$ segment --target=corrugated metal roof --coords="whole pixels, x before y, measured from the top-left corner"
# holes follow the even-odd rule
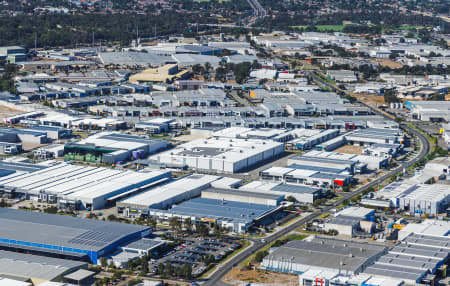
[[[57,247],[55,250],[60,247],[79,248],[79,249],[96,251],[100,250],[125,236],[144,231],[148,229],[148,227],[119,223],[77,218],[73,217],[32,212],[1,208],[0,211],[0,238],[4,239],[51,245]]]

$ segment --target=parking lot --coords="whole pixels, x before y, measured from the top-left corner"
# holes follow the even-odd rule
[[[241,247],[241,244],[237,240],[229,238],[220,239],[216,238],[204,238],[200,237],[194,238],[189,237],[181,244],[175,248],[165,253],[161,259],[152,261],[151,271],[155,274],[158,270],[158,265],[161,263],[165,264],[169,263],[174,267],[181,267],[186,264],[189,264],[192,268],[192,275],[195,277],[200,275],[208,269],[208,265],[218,262],[237,249]]]

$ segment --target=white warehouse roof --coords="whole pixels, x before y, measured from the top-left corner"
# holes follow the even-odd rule
[[[158,170],[149,172],[139,172],[118,170],[60,163],[54,166],[38,171],[18,176],[8,176],[1,178],[0,183],[4,188],[33,195],[38,195],[41,193],[51,194],[65,199],[80,200],[87,203],[92,203],[94,200],[102,198],[103,200],[138,187],[144,186],[150,183],[161,179],[170,177],[171,171]]]
[[[137,206],[146,208],[157,207],[164,202],[168,202],[167,205],[171,205],[172,201],[176,198],[185,194],[186,194],[186,198],[191,198],[200,195],[200,190],[209,187],[211,183],[221,178],[218,176],[194,174],[174,181],[169,183],[147,191],[131,197],[120,202],[119,205],[124,206]]]

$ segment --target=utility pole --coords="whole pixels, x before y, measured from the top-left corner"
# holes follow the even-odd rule
[[[34,44],[34,49],[36,53],[37,50],[37,34],[35,31]]]

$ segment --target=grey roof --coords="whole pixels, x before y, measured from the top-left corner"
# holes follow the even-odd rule
[[[123,134],[115,133],[111,133],[113,134],[102,135],[104,136],[99,137],[99,139],[105,139],[118,141],[125,142],[137,142],[147,144],[151,144],[164,141],[164,140],[155,139],[151,139],[140,136]]]
[[[311,194],[320,193],[321,191],[321,189],[314,188],[306,186],[298,185],[283,184],[279,184],[272,188],[271,190],[276,191],[294,193],[306,193]]]
[[[403,255],[388,254],[381,257],[378,261],[378,263],[388,265],[398,266],[408,268],[427,270],[433,271],[437,267],[437,263],[435,260],[418,257]]]
[[[4,208],[0,208],[0,238],[2,239],[23,241],[40,244],[45,244],[60,247],[76,248],[84,250],[98,251],[119,240],[129,235],[147,230],[147,227],[128,224],[78,218],[66,216],[16,210]]]
[[[296,155],[298,156],[291,157],[290,160],[295,160],[308,161],[315,162],[330,163],[334,163],[354,165],[356,163],[350,160],[336,159],[332,158],[320,157],[314,157],[306,155]]]
[[[443,237],[431,236],[419,234],[414,234],[403,240],[407,243],[414,244],[419,244],[428,246],[433,247],[450,249],[450,237]]]
[[[135,241],[121,247],[126,248],[137,249],[146,251],[152,249],[161,245],[165,243],[165,242],[157,240],[147,239],[142,239]]]
[[[294,163],[286,167],[288,168],[301,169],[305,170],[316,171],[326,173],[338,174],[341,173],[347,169],[343,168],[341,169],[335,168],[324,167],[318,166],[314,166],[299,164]]]
[[[99,57],[105,65],[111,64],[120,65],[138,66],[157,65],[162,65],[162,64],[174,62],[171,56],[167,55],[162,55],[155,53],[147,52],[149,53],[139,52],[107,52],[103,53],[99,53]]]
[[[202,190],[202,193],[207,192],[226,195],[234,195],[248,197],[255,197],[272,200],[276,200],[280,199],[281,196],[277,194],[260,193],[243,191],[232,189],[207,188],[209,189]]]
[[[380,255],[386,248],[384,246],[333,239],[321,238],[317,238],[311,241],[291,241],[280,247],[270,254],[266,258],[270,260],[286,260],[287,257],[292,258],[292,263],[316,267],[322,267],[353,271],[358,271],[363,265],[367,263],[370,258]]]
[[[196,198],[174,206],[174,207],[166,212],[174,214],[190,216],[194,216],[198,218],[207,218],[219,220],[226,220],[235,222],[246,223],[244,224],[250,223],[255,219],[257,219],[271,212],[276,209],[276,207],[259,204],[253,204],[238,202],[200,198]]]
[[[418,282],[422,277],[426,275],[427,271],[423,270],[401,267],[402,266],[385,265],[377,263],[370,266],[364,270],[364,274],[369,274],[381,276],[390,277],[397,279],[405,279]]]
[[[52,280],[71,271],[76,270],[83,267],[87,267],[87,263],[83,262],[47,257],[27,254],[0,250],[0,273],[13,276],[30,277],[46,280]]]
[[[1,161],[0,159],[0,169],[13,171],[30,172],[38,171],[47,168],[47,166],[44,166],[35,164],[18,162],[9,162]]]
[[[65,276],[64,277],[64,278],[77,281],[80,281],[90,277],[96,274],[95,272],[89,271],[84,269],[80,269],[70,274]]]
[[[399,244],[390,250],[390,253],[408,255],[413,256],[417,256],[415,257],[421,256],[437,260],[443,260],[447,258],[449,254],[448,250],[418,245],[404,244]]]
[[[335,217],[329,220],[327,223],[332,224],[340,225],[353,226],[360,223],[360,219],[358,218],[346,216],[337,216],[339,217]]]

